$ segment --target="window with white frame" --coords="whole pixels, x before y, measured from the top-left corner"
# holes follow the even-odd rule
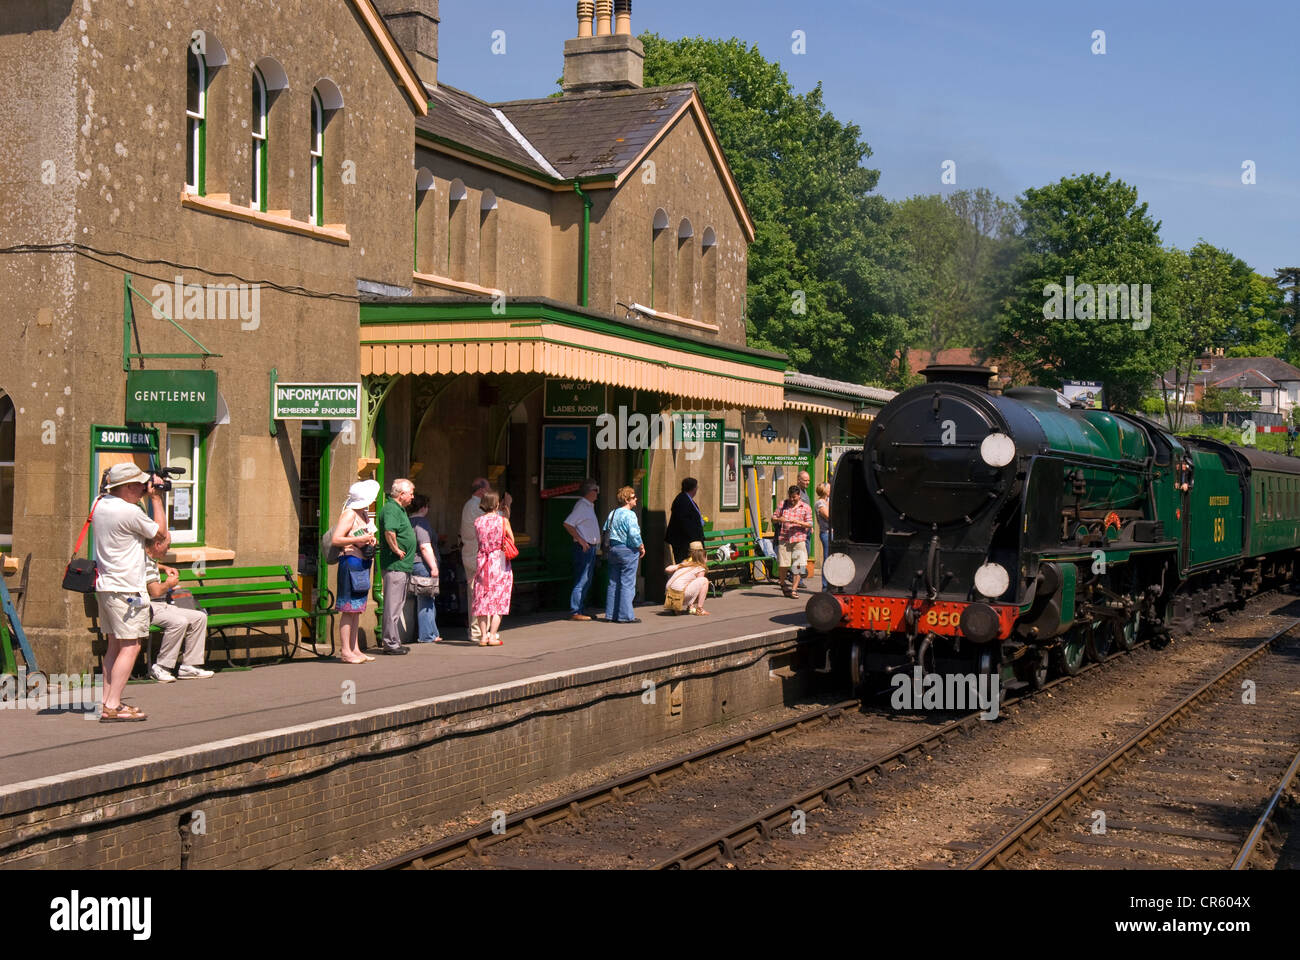
[[[8,395],[0,390],[0,548],[12,547],[13,531],[15,463],[15,439],[16,413],[14,405]]]
[[[186,192],[202,195],[204,191],[206,97],[207,83],[207,66],[202,56],[197,55],[192,48],[187,51],[187,151]]]
[[[200,454],[200,435],[196,429],[169,428],[167,433],[165,463],[169,467],[181,467],[185,472],[180,476],[172,479],[173,489],[166,496],[167,521],[173,542],[179,544],[197,544],[199,540],[199,528],[201,484],[197,471],[201,469]]]
[[[254,209],[265,212],[267,208],[267,159],[268,111],[267,86],[260,70],[255,67],[252,72],[251,105],[251,129],[252,145],[251,168],[251,191],[250,206]]]
[[[323,223],[323,155],[324,133],[324,111],[319,92],[313,91],[311,102],[310,180],[310,223],[318,226]]]

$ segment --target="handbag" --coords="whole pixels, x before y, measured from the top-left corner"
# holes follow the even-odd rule
[[[171,605],[180,609],[195,610],[199,609],[197,601],[194,595],[189,589],[179,587],[175,587],[166,592],[166,602]]]
[[[508,535],[504,537],[502,548],[507,560],[511,560],[516,559],[519,555],[520,551],[512,536]]]
[[[322,536],[321,547],[327,565],[333,565],[338,563],[342,554],[342,548],[334,545],[333,542],[334,531],[331,529]]]
[[[414,597],[431,598],[439,596],[439,577],[423,576],[411,574],[408,580],[408,593]]]
[[[611,511],[606,520],[602,530],[600,545],[602,554],[606,556],[610,554],[612,547],[612,543],[610,533],[610,524],[614,513]]]
[[[372,581],[370,567],[366,565],[359,568],[351,566],[348,571],[352,592],[359,597],[367,595],[370,591]]]
[[[67,591],[89,594],[95,592],[98,573],[94,560],[90,558],[78,558],[79,554],[93,519],[93,515],[100,498],[96,498],[74,548],[73,556],[66,568],[61,587]]]

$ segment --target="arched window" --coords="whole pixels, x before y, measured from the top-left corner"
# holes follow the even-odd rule
[[[249,188],[250,208],[266,212],[272,196],[281,197],[286,191],[283,172],[273,180],[269,163],[272,137],[271,117],[274,104],[280,92],[288,87],[287,76],[282,66],[272,58],[263,58],[252,68],[250,98],[250,135],[251,139]]]
[[[187,51],[187,148],[186,191],[203,196],[205,184],[205,139],[208,74],[206,61],[190,47]]]
[[[676,261],[677,290],[675,314],[685,317],[693,317],[695,313],[694,305],[695,299],[695,243],[693,226],[689,219],[684,219],[679,223],[678,234],[678,245]]]
[[[344,104],[337,85],[327,79],[321,79],[314,87],[311,100],[310,136],[310,178],[309,222],[318,226],[325,226],[327,214],[334,216],[337,222],[343,222],[339,192],[336,183],[338,177],[325,177],[325,162],[327,153],[332,157],[341,155],[340,130],[342,125],[332,122]]]
[[[462,180],[456,178],[449,187],[447,277],[458,280],[465,280],[467,253],[469,206],[467,202],[467,190]]]
[[[313,91],[311,102],[310,180],[310,203],[309,222],[315,225],[323,224],[324,202],[324,111],[319,92]]]
[[[14,489],[15,476],[15,441],[16,413],[14,405],[8,395],[0,390],[0,547],[11,547],[13,540]]]
[[[652,224],[651,277],[650,307],[670,311],[672,270],[671,246],[672,240],[669,230],[669,220],[665,211],[661,208],[656,211]]]
[[[414,231],[413,250],[413,268],[415,272],[432,273],[431,266],[427,261],[433,249],[432,240],[434,224],[431,212],[435,205],[432,195],[436,193],[434,189],[434,177],[429,169],[423,167],[416,170]],[[428,242],[421,244],[421,237],[427,238]]]
[[[498,200],[493,190],[485,189],[482,193],[480,204],[479,243],[479,285],[489,288],[495,289],[497,285],[498,231]]]
[[[705,229],[702,235],[701,279],[700,288],[700,307],[697,318],[708,323],[717,324],[717,261],[718,257],[716,231],[710,226]]]
[[[267,179],[268,169],[267,148],[268,126],[268,102],[266,82],[260,70],[255,66],[252,72],[251,95],[251,115],[250,122],[251,136],[250,207],[263,212],[267,209]]]
[[[806,421],[800,426],[799,445],[799,454],[806,455],[813,452],[811,434],[808,423]]]

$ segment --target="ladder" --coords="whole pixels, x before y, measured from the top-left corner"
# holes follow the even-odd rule
[[[0,640],[0,673],[17,675],[17,668],[13,644],[13,638],[17,639],[28,673],[35,673],[39,670],[36,659],[26,637],[20,620],[2,575],[0,575]]]

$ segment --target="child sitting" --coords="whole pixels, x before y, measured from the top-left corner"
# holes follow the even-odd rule
[[[708,590],[707,566],[704,548],[702,542],[696,541],[689,544],[689,558],[681,563],[668,566],[664,571],[670,575],[666,587],[665,610],[677,613],[685,612],[698,616],[709,615],[702,605]]]

